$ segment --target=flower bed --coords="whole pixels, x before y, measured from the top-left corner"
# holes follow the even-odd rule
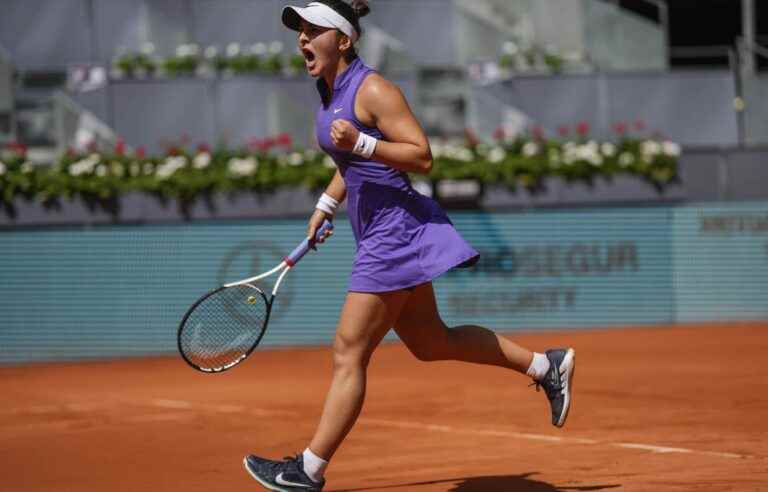
[[[6,148],[0,155],[0,205],[10,217],[15,214],[14,204],[19,200],[34,201],[54,209],[64,200],[80,199],[90,208],[119,214],[119,196],[133,192],[147,193],[164,203],[175,200],[183,209],[214,194],[269,193],[282,188],[303,187],[315,191],[323,189],[330,181],[336,168],[331,158],[314,149],[301,149],[292,145],[289,135],[250,141],[248,146],[237,150],[222,148],[212,149],[202,144],[195,149],[172,148],[163,156],[146,156],[142,149],[127,153],[122,141],[111,151],[67,152],[52,166],[36,166],[27,161],[25,149],[17,144]],[[577,182],[591,184],[600,179],[609,180],[618,175],[633,176],[650,184],[660,192],[678,180],[678,162],[680,147],[672,142],[656,139],[623,139],[617,143],[581,139],[572,141],[547,140],[535,135],[511,139],[499,138],[494,144],[476,143],[432,142],[434,165],[430,176],[414,176],[414,180],[474,180],[486,184],[502,184],[511,190],[524,190],[533,194],[544,191],[546,179],[555,177],[570,183]]]

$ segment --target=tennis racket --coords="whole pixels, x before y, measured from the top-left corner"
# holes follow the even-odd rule
[[[181,321],[177,335],[178,349],[184,360],[193,368],[206,373],[217,373],[230,369],[245,360],[259,344],[265,333],[276,294],[287,272],[298,263],[324,234],[333,229],[332,223],[326,220],[316,233],[314,240],[307,238],[274,268],[260,275],[224,285],[205,294],[188,309]],[[254,284],[277,273],[279,276],[269,296],[260,288]]]

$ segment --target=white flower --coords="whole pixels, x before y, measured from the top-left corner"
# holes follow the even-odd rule
[[[135,176],[140,174],[141,170],[140,164],[136,162],[132,162],[130,165],[130,174]]]
[[[101,160],[99,154],[92,154],[87,157],[76,162],[71,164],[68,171],[70,175],[76,177],[84,174],[93,172],[94,168]]]
[[[273,54],[280,54],[283,50],[284,46],[282,42],[278,41],[275,41],[269,44],[269,52]]]
[[[459,148],[455,155],[456,159],[465,162],[471,162],[475,159],[472,151],[467,148]]]
[[[661,153],[662,147],[658,142],[650,140],[646,140],[641,145],[641,153],[646,157],[653,157]]]
[[[295,152],[290,154],[288,158],[288,163],[293,166],[297,166],[303,164],[303,156],[300,152]]]
[[[7,169],[4,163],[0,162],[0,175],[4,175]]]
[[[120,177],[124,176],[125,172],[124,168],[123,167],[119,162],[112,162],[110,166],[110,172],[112,175]]]
[[[252,53],[259,56],[264,55],[267,51],[267,46],[264,42],[260,42],[252,45],[251,48]]]
[[[226,53],[228,57],[235,57],[239,55],[241,50],[240,45],[241,44],[237,43],[233,42],[233,43],[228,44],[226,48]]]
[[[211,157],[210,153],[206,152],[201,152],[194,157],[193,162],[193,167],[196,169],[204,169],[209,166],[211,161]]]
[[[187,158],[184,156],[169,156],[162,164],[157,167],[156,174],[157,178],[162,180],[166,179],[170,177],[178,170],[186,166],[187,164]]]
[[[143,165],[143,174],[148,175],[152,174],[153,170],[153,165],[150,163],[148,162]]]
[[[601,151],[605,156],[612,157],[616,152],[616,148],[614,144],[608,142],[601,144]]]
[[[621,167],[627,167],[633,164],[635,160],[635,159],[634,155],[628,152],[623,152],[619,157],[619,163]]]
[[[192,53],[191,52],[186,44],[181,44],[183,45],[179,45],[176,49],[176,56],[179,57],[184,57],[188,56]]]
[[[494,163],[498,163],[503,161],[506,157],[506,151],[501,147],[493,147],[488,154],[487,158],[489,162]]]
[[[107,175],[107,169],[106,165],[101,164],[96,167],[96,175],[100,177],[103,177]]]
[[[198,56],[200,52],[200,48],[198,44],[194,43],[190,43],[192,44],[187,45],[189,53],[192,56]]]
[[[204,51],[204,55],[207,59],[211,59],[217,57],[218,55],[218,47],[212,45],[207,47]]]
[[[598,165],[602,163],[602,158],[599,154],[597,145],[595,142],[591,142],[584,145],[578,146],[574,150],[574,156],[576,160],[581,160],[589,162],[595,165]]]
[[[327,155],[324,159],[323,161],[323,165],[327,168],[332,169],[330,168],[335,168],[337,167],[335,162],[332,157],[331,157]]]
[[[309,148],[304,150],[304,159],[308,161],[312,161],[317,157],[317,153],[318,152],[313,149]]]
[[[522,153],[527,157],[531,157],[536,155],[539,151],[539,145],[534,142],[528,142],[523,146]]]
[[[681,148],[679,144],[669,141],[664,141],[662,145],[663,153],[668,156],[675,157],[679,157],[681,154]]]
[[[252,156],[244,159],[236,158],[231,158],[228,163],[228,170],[233,176],[240,177],[246,177],[253,174],[258,168],[258,161]]]
[[[28,161],[27,161],[22,164],[20,169],[22,173],[27,174],[32,173],[34,170],[34,164]]]

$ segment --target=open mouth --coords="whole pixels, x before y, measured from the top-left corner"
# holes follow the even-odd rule
[[[305,58],[307,65],[308,65],[312,64],[315,60],[315,55],[312,51],[307,48],[301,48],[302,53]]]

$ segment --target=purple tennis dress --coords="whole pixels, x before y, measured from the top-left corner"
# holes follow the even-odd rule
[[[414,190],[406,173],[337,148],[330,138],[331,123],[338,118],[348,120],[360,131],[381,140],[383,136],[379,129],[364,126],[356,117],[354,110],[355,99],[359,87],[366,77],[375,71],[356,58],[335,81],[330,102],[325,82],[320,78],[318,85],[323,101],[316,118],[317,139],[322,149],[332,157],[339,168],[347,188],[347,207],[357,249],[348,289],[357,292],[385,292],[409,288],[430,281],[454,267],[469,266],[478,260],[479,254],[458,233],[445,213],[435,201]]]

